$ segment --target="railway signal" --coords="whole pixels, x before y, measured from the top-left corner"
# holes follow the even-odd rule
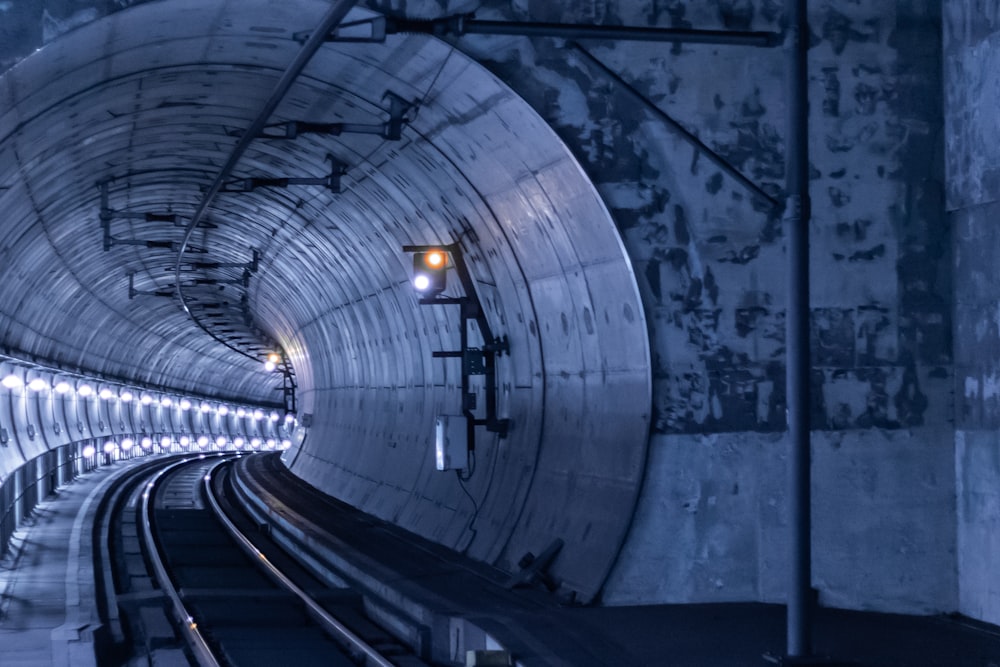
[[[448,266],[448,252],[442,249],[431,249],[424,252],[415,252],[413,258],[413,284],[416,290],[427,295],[432,296],[442,293],[446,287],[446,273]]]

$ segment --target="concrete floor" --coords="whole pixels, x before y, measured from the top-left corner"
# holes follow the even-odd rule
[[[91,530],[93,515],[100,496],[114,477],[127,467],[123,464],[98,469],[61,488],[37,506],[14,536],[11,547],[0,562],[0,665],[14,667],[83,667],[96,664],[91,635],[99,623],[95,603]]]

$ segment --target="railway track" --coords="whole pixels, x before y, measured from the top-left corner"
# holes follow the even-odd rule
[[[229,475],[234,454],[206,456],[194,455],[166,458],[140,466],[133,475],[123,478],[107,497],[94,531],[99,540],[98,585],[104,588],[100,612],[105,622],[98,649],[99,665],[184,665],[245,667],[291,665],[295,667],[332,666],[427,667],[427,663],[367,617],[361,596],[348,588],[329,588],[269,539],[266,528],[258,525],[234,503]]]

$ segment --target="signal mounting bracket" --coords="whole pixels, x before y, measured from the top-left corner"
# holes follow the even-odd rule
[[[435,295],[418,299],[419,305],[459,305],[460,350],[434,351],[433,358],[457,358],[461,360],[462,411],[467,420],[469,451],[475,450],[475,426],[482,426],[504,438],[508,435],[511,420],[498,417],[497,357],[510,352],[509,342],[506,335],[499,337],[495,336],[486,317],[459,243],[437,245],[406,245],[401,249],[406,253],[419,253],[442,249],[449,254],[462,287],[463,295],[456,297]],[[485,375],[486,413],[485,418],[478,418],[473,414],[476,394],[470,391],[470,378],[474,375]],[[475,321],[484,342],[481,348],[469,346],[469,321]]]

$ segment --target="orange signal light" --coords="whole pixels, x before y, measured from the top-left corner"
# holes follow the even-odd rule
[[[435,269],[439,269],[444,267],[446,262],[446,257],[444,252],[435,250],[429,252],[424,255],[425,264],[430,268]]]

